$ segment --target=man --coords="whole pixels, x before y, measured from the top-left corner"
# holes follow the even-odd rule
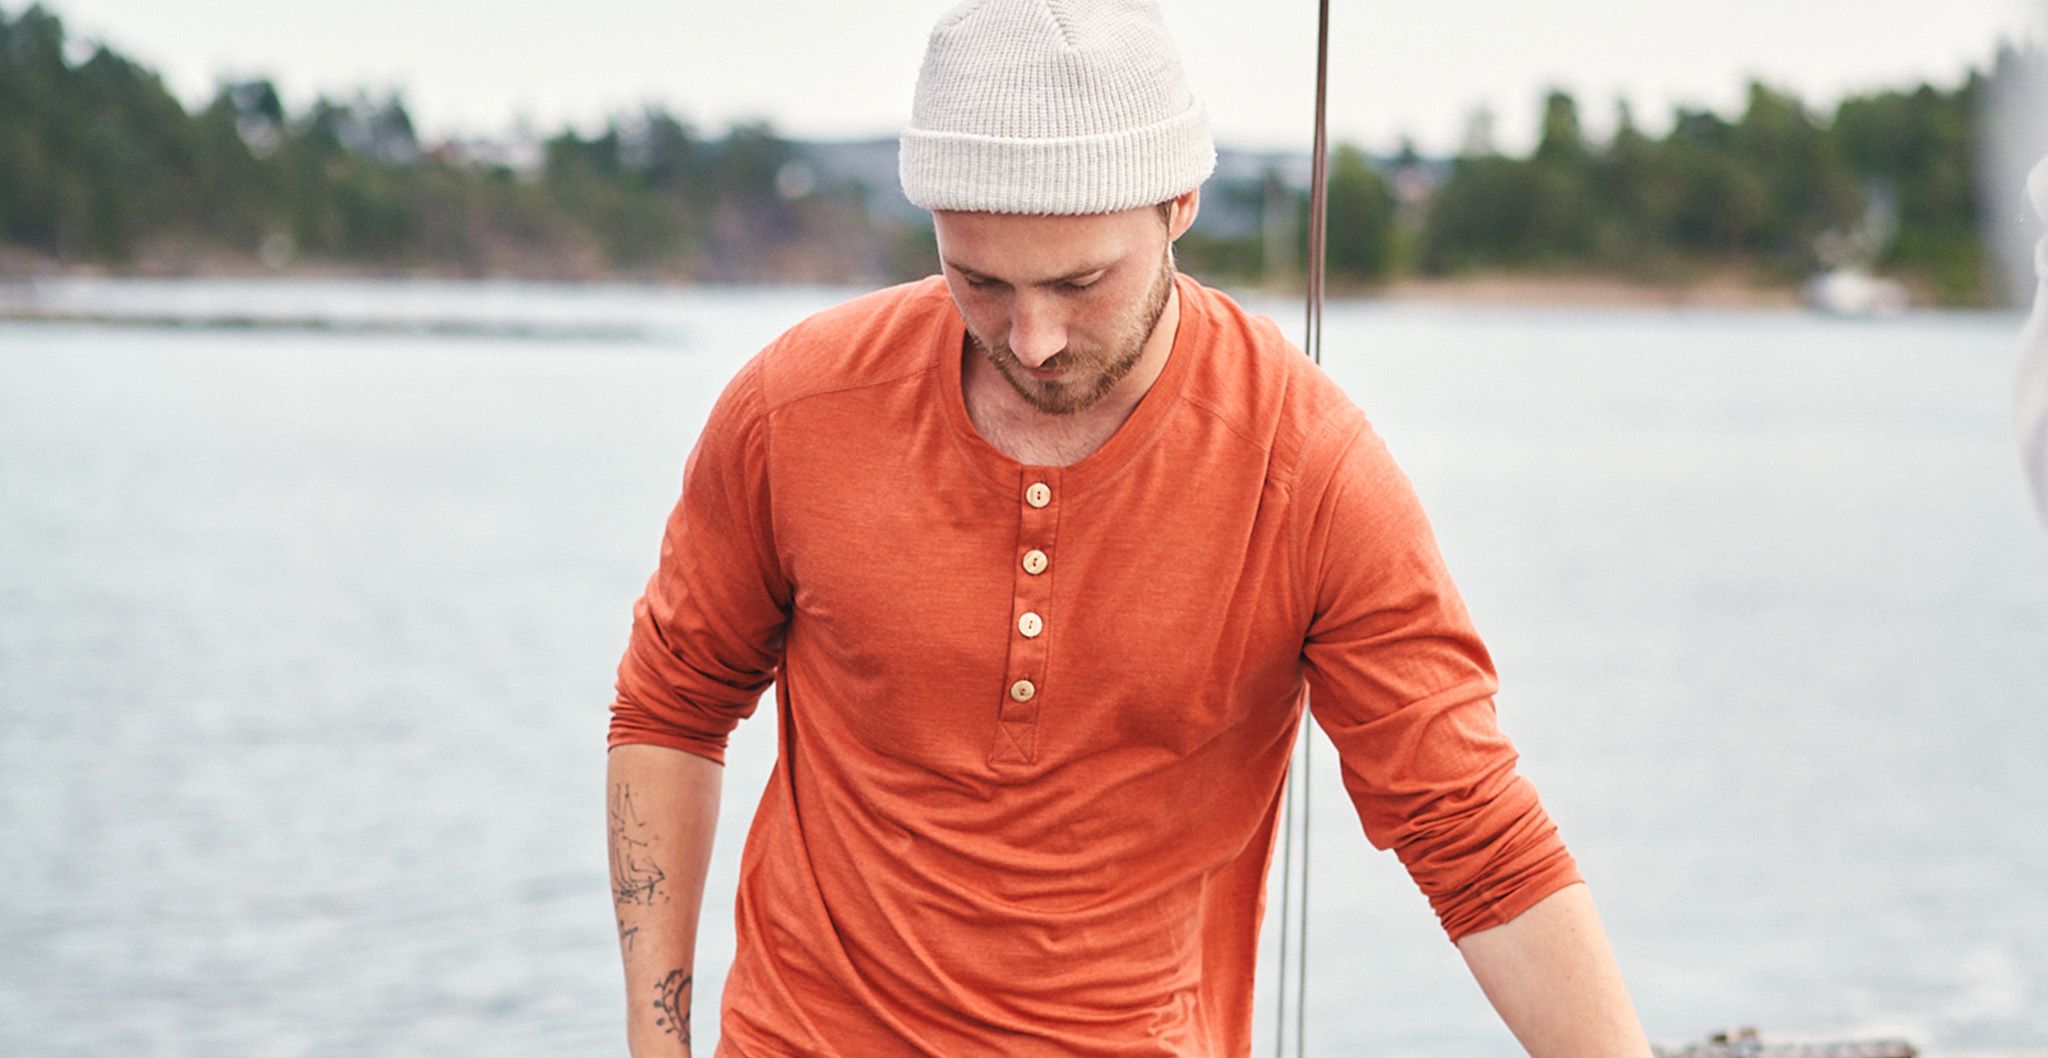
[[[1409,488],[1358,411],[1274,326],[1174,272],[1170,244],[1192,224],[1215,153],[1151,1],[972,0],[944,16],[932,34],[900,160],[905,193],[933,212],[943,276],[865,296],[799,324],[749,363],[723,393],[695,449],[621,668],[611,736],[613,862],[635,1055],[685,1054],[696,917],[714,824],[724,737],[772,679],[777,689],[780,754],[742,855],[735,958],[722,1002],[720,1056],[1237,1056],[1249,1054],[1256,939],[1283,780],[1306,688],[1370,839],[1398,851],[1510,1027],[1534,1055],[1638,1058],[1649,1053],[1577,872],[1493,720],[1493,676]]]

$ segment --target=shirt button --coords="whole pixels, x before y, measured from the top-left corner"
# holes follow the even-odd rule
[[[1020,679],[1013,683],[1009,690],[1010,697],[1020,703],[1029,701],[1035,696],[1036,690],[1035,686],[1029,679]]]
[[[1018,630],[1025,638],[1035,638],[1042,633],[1044,626],[1043,618],[1034,612],[1026,612],[1019,617],[1018,624]]]
[[[1033,549],[1026,552],[1022,559],[1022,567],[1029,574],[1035,576],[1043,573],[1048,566],[1048,558],[1042,550]]]
[[[1051,501],[1052,495],[1049,486],[1041,482],[1035,482],[1025,489],[1025,501],[1034,508],[1045,508]]]

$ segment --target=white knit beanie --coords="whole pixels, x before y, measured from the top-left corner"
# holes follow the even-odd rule
[[[1215,153],[1205,112],[1189,87],[1155,0],[965,0],[942,17],[931,34],[916,90],[911,123],[900,138],[899,168],[904,194],[925,209],[1063,215],[1105,213],[1161,203],[1199,186],[1215,168]]]

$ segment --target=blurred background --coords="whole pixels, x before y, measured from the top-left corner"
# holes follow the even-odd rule
[[[0,0],[0,1055],[416,1055],[623,1053],[623,1006],[600,820],[609,681],[694,436],[725,378],[782,328],[854,292],[933,271],[930,223],[895,187],[895,148],[927,30],[944,3],[408,4]],[[1677,1043],[1740,1024],[1786,1040],[1909,1038],[1931,1056],[2048,1054],[2048,533],[2033,515],[2012,438],[2013,368],[2042,226],[2020,189],[2048,148],[2048,7],[2015,1],[1607,4],[1340,6],[1333,24],[1329,370],[1368,412],[1411,474],[1502,674],[1501,717],[1594,886],[1652,1038]],[[1167,13],[1222,150],[1179,266],[1298,329],[1316,12],[1167,0]],[[1319,746],[1307,1053],[1438,1057],[1518,1054],[1394,860],[1368,849]],[[760,716],[736,734],[697,974],[700,1054],[714,1037],[740,839],[774,752],[774,720]]]

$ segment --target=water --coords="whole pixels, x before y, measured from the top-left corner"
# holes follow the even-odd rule
[[[35,297],[74,315],[331,319],[324,329],[0,323],[0,1055],[539,1055],[623,1053],[623,1004],[602,849],[602,750],[610,677],[695,430],[737,363],[832,291],[673,292],[654,289],[197,283],[47,288]],[[1471,310],[1347,305],[1330,310],[1326,357],[1414,477],[1503,675],[1502,718],[1589,875],[1652,1037],[1676,1041],[1739,1022],[1780,1034],[1907,1034],[1935,1051],[2048,1046],[2048,780],[2048,532],[2032,519],[2009,435],[2013,315],[1928,315],[1875,324],[1787,314]],[[1309,1050],[1317,1055],[1486,1056],[1518,1054],[1394,861],[1365,846],[1326,755],[1318,758]],[[774,746],[766,716],[736,734],[698,969],[700,1041],[715,1027],[739,839]]]

